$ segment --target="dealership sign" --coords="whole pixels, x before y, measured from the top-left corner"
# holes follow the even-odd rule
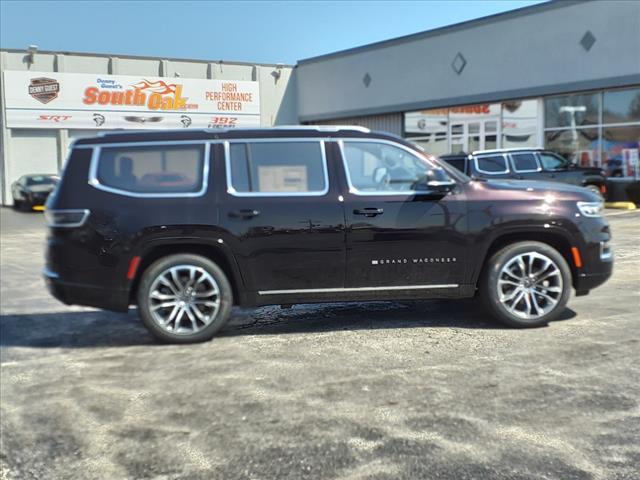
[[[209,80],[137,76],[127,76],[42,72],[4,71],[5,96],[4,102],[7,126],[11,128],[129,129],[217,128],[222,127],[260,126],[259,82],[224,80]]]

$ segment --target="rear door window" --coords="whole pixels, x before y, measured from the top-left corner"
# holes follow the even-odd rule
[[[128,146],[100,147],[97,156],[97,163],[92,166],[92,183],[100,188],[126,193],[155,195],[172,194],[197,194],[204,189],[205,144],[181,144],[178,145]]]
[[[245,141],[229,143],[227,159],[228,189],[231,194],[239,196],[276,196],[299,195],[324,195],[328,190],[328,178],[323,143],[319,141]]]
[[[484,155],[475,157],[476,169],[480,172],[490,174],[499,174],[508,173],[509,170],[505,156],[501,154],[495,154],[491,155]]]
[[[515,172],[534,172],[539,170],[540,168],[535,154],[531,153],[512,153],[511,157]]]

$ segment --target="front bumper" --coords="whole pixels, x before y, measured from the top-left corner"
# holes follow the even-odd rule
[[[58,274],[47,269],[43,269],[44,280],[48,290],[55,298],[68,305],[74,304],[122,312],[127,311],[129,303],[129,293],[125,290],[109,290],[102,287],[68,282],[61,280]]]

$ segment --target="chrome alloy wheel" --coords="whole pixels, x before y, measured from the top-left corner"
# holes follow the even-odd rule
[[[193,334],[202,330],[214,320],[220,309],[220,291],[217,282],[205,269],[192,265],[176,265],[165,270],[155,278],[149,291],[148,305],[154,321],[163,329],[174,334]]]
[[[515,256],[504,265],[498,277],[498,289],[499,299],[505,309],[515,316],[529,320],[533,320],[541,317],[553,310],[560,300],[563,290],[563,280],[560,270],[553,260],[546,256],[537,252],[526,252]]]

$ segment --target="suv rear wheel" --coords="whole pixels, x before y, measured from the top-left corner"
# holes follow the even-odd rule
[[[508,245],[493,255],[486,266],[480,287],[480,296],[483,303],[490,313],[503,323],[515,327],[534,327],[543,326],[555,319],[562,313],[570,296],[571,282],[571,273],[568,265],[563,256],[551,246],[540,242],[527,241]]]
[[[190,254],[178,254],[165,257],[155,262],[143,273],[138,290],[137,300],[140,316],[144,324],[155,337],[162,341],[170,343],[191,343],[209,340],[222,328],[228,319],[233,302],[232,289],[224,272],[213,262],[202,256]]]

